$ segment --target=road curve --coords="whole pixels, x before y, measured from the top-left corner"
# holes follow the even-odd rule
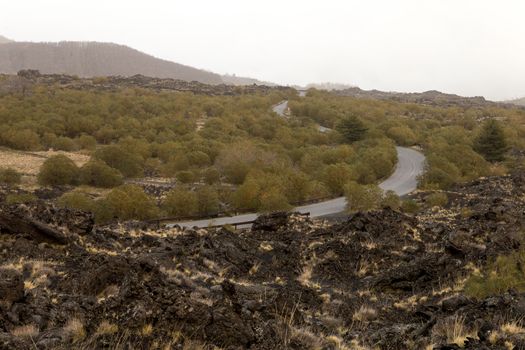
[[[398,158],[398,162],[394,173],[387,179],[378,186],[386,191],[391,190],[400,196],[405,195],[413,191],[417,188],[417,177],[423,172],[425,159],[423,154],[413,149],[402,147],[396,147]],[[346,197],[340,197],[335,199],[297,207],[293,211],[304,213],[310,213],[310,217],[319,217],[343,212],[346,208]],[[212,225],[222,225],[255,220],[259,214],[253,213],[234,216],[174,223],[182,227],[206,227]]]

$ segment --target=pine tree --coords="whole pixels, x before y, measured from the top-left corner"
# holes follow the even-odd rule
[[[508,148],[504,133],[499,123],[495,119],[490,119],[484,124],[480,133],[474,140],[474,150],[483,156],[488,162],[496,162],[504,160],[506,152]]]
[[[349,115],[342,120],[340,122],[336,127],[337,131],[343,136],[348,143],[352,143],[363,139],[367,131],[367,129],[362,121],[358,117],[353,115]]]

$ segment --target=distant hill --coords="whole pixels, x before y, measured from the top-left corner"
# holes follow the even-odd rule
[[[3,44],[12,42],[13,41],[5,37],[0,35],[0,44]]]
[[[23,69],[33,69],[38,70],[42,73],[76,75],[82,77],[111,76],[132,76],[138,74],[153,77],[179,79],[187,81],[197,81],[208,84],[219,84],[224,83],[220,75],[188,66],[156,58],[126,46],[111,43],[83,42],[38,43],[26,42],[13,42],[0,36],[0,73],[14,74]]]
[[[391,100],[399,102],[412,103],[446,107],[462,107],[466,108],[471,107],[480,107],[491,106],[510,107],[510,103],[500,103],[487,100],[483,96],[469,97],[465,97],[453,94],[444,93],[434,90],[418,93],[387,92],[376,90],[364,90],[357,87],[353,87],[347,89],[334,91],[334,93],[343,96],[349,96],[357,98],[363,98],[385,100]]]
[[[508,103],[521,106],[525,106],[525,97],[522,98],[518,99],[517,99],[506,101]]]
[[[231,75],[227,74],[222,76],[222,79],[225,84],[238,85],[238,86],[249,85],[253,85],[278,86],[275,84],[270,82],[262,81],[256,79],[245,77],[240,77],[235,75]]]

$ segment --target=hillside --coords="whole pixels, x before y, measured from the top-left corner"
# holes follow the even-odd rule
[[[5,37],[0,35],[0,44],[3,44],[12,42],[11,40]]]
[[[486,100],[483,96],[469,97],[465,97],[453,94],[444,93],[433,90],[420,93],[411,93],[389,92],[374,90],[364,90],[357,87],[353,87],[347,89],[334,91],[335,94],[342,96],[346,96],[358,98],[363,98],[383,100],[389,100],[406,103],[414,103],[430,105],[451,107],[455,106],[460,107],[475,107],[496,106],[498,103]],[[500,103],[500,107],[506,104]]]
[[[0,42],[4,42],[0,47],[0,73],[14,74],[23,69],[36,69],[43,73],[78,75],[82,77],[109,76],[132,76],[138,74],[154,77],[179,79],[189,81],[197,81],[209,84],[219,84],[223,82],[220,75],[180,64],[156,58],[126,46],[109,43],[85,42],[37,43],[27,42],[11,42],[0,36]]]
[[[518,99],[507,101],[506,102],[508,103],[521,106],[525,106],[525,97],[523,98]]]

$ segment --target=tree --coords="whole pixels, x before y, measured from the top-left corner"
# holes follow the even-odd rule
[[[352,143],[363,139],[368,129],[366,128],[364,124],[357,116],[353,115],[348,115],[343,119],[336,125],[336,129],[344,138],[348,143]]]
[[[200,215],[209,215],[218,214],[219,210],[219,198],[217,190],[210,186],[204,186],[199,188],[196,192],[197,199],[198,205],[198,210]]]
[[[71,159],[63,155],[57,155],[49,158],[42,164],[38,177],[39,184],[44,185],[56,186],[61,185],[75,185],[78,181],[79,169]]]
[[[374,185],[360,185],[355,182],[350,182],[345,185],[345,193],[347,200],[347,206],[348,210],[352,212],[357,211],[367,211],[377,209],[379,205],[382,198],[382,190],[378,186]]]
[[[504,160],[506,151],[508,150],[508,147],[504,133],[499,122],[493,119],[489,119],[483,126],[479,135],[474,139],[474,150],[483,156],[488,162],[496,162]]]
[[[191,191],[185,190],[180,188],[176,188],[168,192],[163,202],[163,206],[170,216],[179,217],[195,215],[198,210],[198,201],[196,193]]]
[[[100,160],[94,159],[84,165],[80,170],[80,183],[87,185],[96,187],[109,188],[118,186],[122,184],[123,178],[122,174],[117,170],[109,166],[104,162]]]

